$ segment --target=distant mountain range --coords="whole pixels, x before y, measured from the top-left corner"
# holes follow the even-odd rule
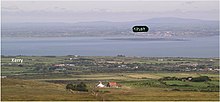
[[[92,37],[90,36],[97,37],[115,37],[119,36],[121,37],[134,36],[138,36],[143,37],[141,36],[157,37],[161,38],[166,37],[172,38],[173,37],[181,37],[179,38],[186,37],[197,37],[212,36],[219,35],[219,21],[213,21],[193,19],[176,18],[170,17],[167,17],[163,18],[155,18],[144,20],[133,21],[127,22],[117,22],[99,21],[89,22],[67,23],[3,23],[2,26],[2,37]],[[146,25],[150,28],[149,32],[145,33],[134,33],[131,28],[136,25]]]

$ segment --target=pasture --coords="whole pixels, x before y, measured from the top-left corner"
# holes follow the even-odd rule
[[[96,100],[127,101],[135,101],[133,100],[140,101],[142,100],[147,101],[147,100],[154,101],[181,101],[185,100],[192,101],[200,101],[198,100],[207,101],[215,101],[219,100],[219,92],[205,92],[193,89],[199,89],[206,88],[210,84],[203,82],[199,82],[197,83],[193,82],[171,81],[165,81],[168,86],[162,84],[156,79],[154,79],[150,76],[144,76],[148,79],[141,79],[134,77],[126,76],[126,74],[106,74],[84,75],[73,75],[72,74],[73,78],[46,79],[23,80],[19,79],[9,79],[11,78],[2,79],[2,100],[43,100],[41,101],[48,100],[72,100],[76,101],[85,100],[83,101],[92,100]],[[81,92],[71,93],[64,88],[67,83],[78,83],[80,82],[85,82],[87,86],[90,91],[88,92]],[[103,84],[105,84],[109,81],[114,81],[121,84],[123,86],[120,88],[95,88],[95,86],[99,81],[103,81]],[[98,90],[97,95],[93,95],[90,90]],[[211,81],[208,83],[212,83],[218,86],[218,81]],[[192,85],[190,86],[183,87],[187,84]],[[174,84],[177,86],[172,86]],[[180,90],[173,90],[178,89]],[[159,74],[154,74],[157,75]]]
[[[4,56],[2,59],[1,72],[2,76],[6,76],[6,78],[1,78],[1,93],[2,101],[95,101],[93,100],[100,101],[219,101],[219,73],[214,70],[210,71],[201,71],[199,70],[185,71],[185,67],[193,69],[196,67],[188,66],[177,67],[181,64],[192,64],[197,63],[199,64],[198,68],[204,69],[210,66],[217,69],[216,65],[218,64],[219,59],[214,59],[210,62],[208,58],[149,58],[127,57],[94,56],[84,56],[80,57],[68,56]],[[207,76],[212,80],[204,82],[196,82],[176,80],[160,80],[161,78],[168,77],[184,78],[185,77],[198,77],[200,76]],[[66,89],[66,85],[71,83],[76,84],[82,82],[86,84],[89,92],[70,91]],[[96,86],[99,82],[101,80],[105,86],[109,82],[116,82],[122,86],[118,88],[111,88],[107,87],[103,88],[97,88]],[[23,59],[23,63],[17,63],[11,62],[11,58]],[[74,66],[55,66],[55,65],[72,64]],[[163,59],[165,61],[157,60],[159,59]],[[69,59],[73,57],[73,61]],[[65,70],[60,69],[65,67]]]

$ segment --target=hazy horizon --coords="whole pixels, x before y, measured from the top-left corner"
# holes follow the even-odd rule
[[[219,9],[218,1],[137,1],[139,2],[131,1],[73,1],[2,1],[2,23],[10,23],[17,22],[15,23],[24,22],[57,22],[72,23],[83,22],[100,21],[123,22],[140,20],[144,20],[153,18],[168,17],[173,17],[190,19],[211,20],[219,20],[219,12],[218,7]]]

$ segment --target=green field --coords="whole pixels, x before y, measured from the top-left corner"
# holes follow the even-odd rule
[[[216,68],[218,59],[214,59],[211,63],[210,59],[200,58],[162,58],[166,61],[161,62],[156,58],[116,57],[90,56],[92,57],[83,56],[73,60],[68,60],[71,56],[62,56],[58,57],[52,56],[46,56],[42,57],[36,56],[3,56],[2,61],[1,72],[2,76],[6,76],[6,78],[1,78],[1,96],[3,101],[34,101],[32,100],[41,101],[91,101],[95,100],[98,101],[148,101],[219,101],[219,73],[214,71],[187,71],[177,70],[174,68],[183,68],[188,67],[193,69],[194,67],[190,66],[176,67],[180,64],[185,63],[199,63],[200,67],[214,65],[211,67]],[[88,92],[72,91],[66,89],[66,85],[70,83],[76,84],[82,82],[84,82],[87,86]],[[210,79],[209,81],[199,82],[176,80],[176,79],[190,77],[194,78],[207,75]],[[96,86],[101,80],[105,86],[109,82],[116,82],[122,86],[118,88],[97,88]],[[20,58],[25,60],[19,67],[20,63],[12,63],[10,58]],[[54,67],[55,64],[61,64],[63,63],[71,63],[75,65],[73,66]],[[166,77],[176,78],[175,80],[160,80]],[[56,68],[67,68],[64,70],[56,70]],[[152,67],[159,70],[148,70]],[[134,66],[139,66],[139,69],[135,69]],[[173,67],[174,72],[169,67]],[[111,63],[105,63],[111,60]],[[123,65],[126,67],[117,67]]]
[[[126,79],[106,79],[102,78],[101,80],[115,81],[121,84],[123,86],[120,88],[95,88],[100,91],[97,92],[97,96],[92,94],[91,92],[86,92],[72,93],[64,89],[66,84],[58,83],[51,83],[45,82],[41,80],[29,80],[13,79],[7,78],[2,80],[2,100],[58,100],[118,100],[124,100],[122,101],[129,100],[143,100],[160,101],[167,100],[171,101],[184,100],[196,101],[200,100],[207,101],[215,101],[219,100],[219,92],[204,92],[197,90],[182,91],[172,90],[178,88],[181,90],[185,88],[176,86],[172,87],[168,87],[162,84],[156,80],[151,79],[145,80],[139,80],[135,79],[131,80],[130,78]],[[176,82],[168,81],[167,84],[176,84],[181,85],[190,84],[194,87],[184,87],[187,88],[196,88],[200,87],[202,88],[207,87],[207,84],[201,83]],[[90,79],[84,80],[80,80],[76,79],[67,81],[70,82],[84,81],[89,89],[93,89],[100,79]],[[64,79],[58,79],[60,80],[68,80]],[[52,79],[53,81],[56,79]]]

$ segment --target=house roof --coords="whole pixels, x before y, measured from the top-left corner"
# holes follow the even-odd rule
[[[98,87],[104,87],[106,86],[101,83],[96,86]]]
[[[104,86],[100,80],[98,85],[95,86],[98,87],[105,87],[105,84]]]
[[[118,84],[115,82],[109,82],[108,84],[111,86],[116,86]]]

